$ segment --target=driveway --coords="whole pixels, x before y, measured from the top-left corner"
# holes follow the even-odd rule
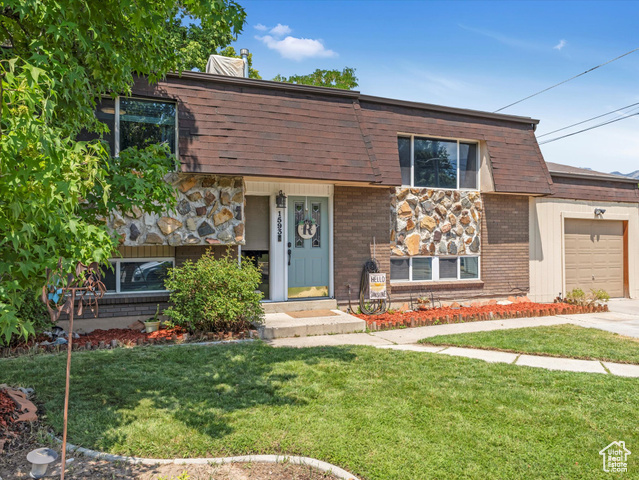
[[[614,299],[609,302],[609,308],[610,312],[595,314],[588,314],[564,316],[559,317],[569,317],[572,323],[586,327],[596,328],[623,335],[635,337],[639,338],[639,300],[635,299]]]

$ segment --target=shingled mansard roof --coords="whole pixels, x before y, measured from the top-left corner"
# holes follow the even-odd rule
[[[401,185],[397,145],[397,133],[407,133],[439,137],[471,139],[485,141],[491,161],[495,192],[550,195],[552,182],[534,135],[534,129],[538,121],[530,118],[490,113],[361,95],[357,92],[191,72],[182,72],[150,86],[144,78],[137,79],[133,89],[133,94],[178,100],[179,150],[183,171],[236,175],[275,177],[343,182],[357,182],[386,186]]]

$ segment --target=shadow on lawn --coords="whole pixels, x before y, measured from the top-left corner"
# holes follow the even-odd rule
[[[288,348],[274,348],[261,344],[245,344],[207,347],[141,348],[108,352],[88,352],[74,357],[70,405],[69,439],[104,450],[127,443],[126,434],[121,428],[137,421],[144,428],[154,428],[155,415],[152,409],[159,409],[185,425],[213,438],[220,438],[233,432],[226,417],[228,413],[257,406],[306,405],[306,400],[286,387],[298,377],[297,373],[284,373],[277,365],[287,362],[312,366],[325,362],[330,364],[351,362],[357,357],[349,348],[337,347],[304,349]],[[48,411],[62,406],[62,384],[48,404]],[[57,415],[49,417],[59,432]],[[86,430],[86,420],[92,421],[90,431]],[[56,376],[56,384],[64,378]]]

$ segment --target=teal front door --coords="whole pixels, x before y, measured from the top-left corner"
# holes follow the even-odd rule
[[[324,197],[297,197],[293,196],[289,198],[288,213],[288,299],[329,296],[329,242],[328,199]]]

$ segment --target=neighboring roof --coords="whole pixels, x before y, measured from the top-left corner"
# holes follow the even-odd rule
[[[588,169],[575,167],[556,163],[546,162],[548,169],[552,176],[557,176],[581,178],[602,179],[615,182],[621,182],[635,184],[639,183],[637,179],[614,174],[600,172]]]
[[[143,77],[136,82],[132,92],[137,95],[160,96],[179,100],[179,151],[184,170],[218,174],[263,176],[345,182],[362,182],[389,186],[401,184],[397,144],[397,133],[481,140],[485,141],[490,155],[496,193],[550,194],[551,179],[534,136],[534,127],[538,121],[531,118],[447,107],[368,96],[352,91],[184,71],[180,76],[172,75],[155,85],[149,85]]]
[[[575,167],[547,162],[547,165],[553,179],[552,196],[558,198],[606,202],[639,203],[639,191],[637,179],[633,179],[612,174],[603,173]]]

